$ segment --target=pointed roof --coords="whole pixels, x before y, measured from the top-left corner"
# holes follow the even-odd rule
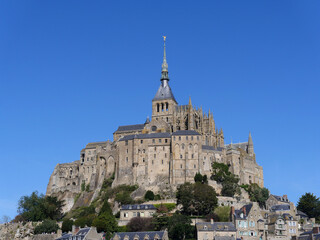
[[[166,37],[164,37],[164,51],[162,67],[161,78],[161,84],[154,98],[153,97],[153,101],[158,100],[172,99],[173,100],[177,103],[177,102],[175,99],[171,89],[168,83],[169,82],[168,71],[168,65],[166,59],[166,48],[165,43]]]

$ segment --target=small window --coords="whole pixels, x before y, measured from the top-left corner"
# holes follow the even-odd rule
[[[196,165],[194,165],[194,168],[196,168]]]
[[[182,163],[180,166],[181,170],[182,168]]]
[[[165,158],[167,158],[167,153],[165,153]]]
[[[186,136],[186,140],[188,140],[188,136]]]
[[[182,159],[182,155],[180,155],[180,159]]]
[[[179,136],[179,141],[181,141],[181,136]]]
[[[156,131],[157,129],[157,127],[156,126],[152,126],[152,131]]]
[[[143,158],[143,162],[145,162],[145,158]]]
[[[152,159],[152,164],[153,166],[154,162]]]
[[[194,154],[192,154],[191,156],[192,160],[194,158]]]
[[[165,139],[165,143],[169,142],[168,141],[168,139]]]
[[[155,139],[152,139],[152,143],[155,143]]]
[[[141,140],[140,142],[142,145],[143,141],[143,140]]]
[[[125,145],[128,145],[128,140],[126,140],[125,143]]]
[[[128,162],[128,157],[126,157],[126,162]]]
[[[154,154],[154,158],[156,158],[156,154]]]
[[[162,165],[164,163],[163,159],[162,161]]]
[[[159,139],[159,143],[163,142],[162,141],[162,139]]]
[[[126,153],[128,153],[128,149],[126,149]]]
[[[197,136],[197,140],[199,140],[199,136]]]
[[[174,135],[174,140],[176,140],[176,137]]]

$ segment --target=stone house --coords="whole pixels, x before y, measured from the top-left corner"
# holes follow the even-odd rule
[[[214,240],[212,239],[221,240],[234,240],[236,237],[236,231],[237,231],[233,223],[229,222],[213,222],[213,220],[210,221],[212,222],[208,222],[196,223],[197,236],[197,240]]]
[[[269,211],[270,210],[272,206],[278,205],[282,205],[282,204],[286,205],[290,205],[290,202],[287,196],[288,195],[279,196],[271,194],[270,195],[266,202],[266,207]]]
[[[111,239],[112,240],[169,240],[167,231],[154,231],[152,232],[123,232],[115,233]]]
[[[254,202],[247,204],[242,207],[241,208],[236,210],[233,206],[231,209],[231,217],[232,221],[236,227],[237,231],[236,237],[238,238],[245,239],[255,239],[255,240],[264,238],[266,234],[264,223],[263,215],[259,206],[257,202]]]
[[[119,226],[122,226],[127,225],[127,224],[132,218],[137,217],[151,217],[156,213],[157,209],[154,205],[150,204],[145,204],[137,205],[139,204],[135,204],[133,205],[122,205],[120,209],[120,218],[118,222]]]

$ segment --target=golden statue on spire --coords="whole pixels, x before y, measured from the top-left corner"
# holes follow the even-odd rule
[[[163,36],[164,42],[166,41],[166,36]]]

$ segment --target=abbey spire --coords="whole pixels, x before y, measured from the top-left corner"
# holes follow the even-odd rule
[[[166,56],[166,38],[164,35],[164,47],[163,60],[161,74],[161,84],[153,100],[153,101],[157,100],[172,99],[175,103],[176,101],[170,87],[168,83],[169,79],[168,74],[168,66]]]

